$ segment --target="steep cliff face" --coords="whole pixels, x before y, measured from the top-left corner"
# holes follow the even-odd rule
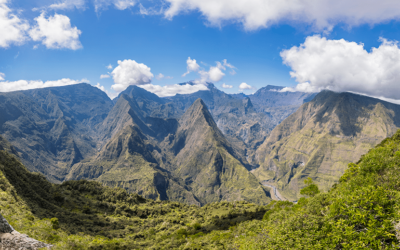
[[[247,200],[258,203],[267,203],[269,200],[264,190],[257,180],[243,165],[234,149],[218,128],[207,108],[205,104],[201,99],[197,99],[179,120],[179,127],[176,133],[174,140],[171,145],[171,149],[175,155],[173,162],[175,167],[173,171],[176,175],[181,177],[191,188],[198,199],[204,204],[211,202],[223,200],[231,201],[238,200]]]
[[[195,197],[181,180],[173,176],[161,167],[155,157],[157,157],[159,148],[154,148],[153,144],[149,141],[147,136],[143,134],[138,126],[134,125],[128,125],[116,134],[102,149],[95,157],[74,165],[66,179],[71,180],[90,179],[99,181],[109,186],[124,188],[130,192],[139,194],[147,198],[165,200],[171,200],[183,202],[191,204],[200,205]]]
[[[179,120],[149,117],[138,109],[137,103],[128,96],[122,95],[115,105],[114,109],[104,121],[101,129],[115,135],[109,140],[95,156],[74,165],[65,180],[82,179],[90,179],[97,180],[110,186],[117,186],[142,195],[147,198],[179,201],[192,204],[203,205],[209,202],[225,200],[245,200],[263,204],[269,201],[268,194],[249,171],[245,167],[246,162],[220,131],[203,101],[199,99],[191,106]]]
[[[323,91],[310,102],[302,105],[297,111],[286,119],[272,131],[270,136],[260,147],[256,152],[261,166],[254,173],[260,181],[269,181],[278,188],[281,194],[290,200],[297,200],[299,196],[299,191],[303,186],[303,180],[308,177],[312,177],[323,190],[327,190],[337,181],[347,167],[348,163],[356,161],[370,149],[385,138],[394,134],[400,126],[400,106],[381,101],[373,98],[347,93],[336,93],[328,91]]]
[[[68,173],[71,166],[96,152],[97,132],[95,128],[106,116],[113,105],[110,99],[100,90],[88,84],[79,84],[71,86],[59,87],[5,93],[0,93],[0,134],[13,144],[22,161],[31,171],[43,173],[50,180],[54,182],[61,182]]]

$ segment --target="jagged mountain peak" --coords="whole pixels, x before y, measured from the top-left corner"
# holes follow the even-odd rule
[[[217,127],[207,107],[207,106],[201,98],[198,98],[186,111],[179,121],[181,127],[185,127],[189,126],[189,124],[197,123],[200,121],[199,119],[203,120],[207,122],[209,126],[216,127]]]

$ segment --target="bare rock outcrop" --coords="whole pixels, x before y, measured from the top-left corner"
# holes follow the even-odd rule
[[[36,240],[31,238],[24,234],[22,234],[14,230],[11,225],[9,225],[6,219],[0,214],[0,250],[34,250],[38,249],[43,248],[51,249],[52,246]]]

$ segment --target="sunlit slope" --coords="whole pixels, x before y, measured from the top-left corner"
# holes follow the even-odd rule
[[[186,184],[192,188],[193,192],[202,204],[223,200],[231,201],[238,200],[246,200],[260,204],[264,204],[270,201],[265,191],[256,178],[244,167],[243,163],[239,161],[236,152],[218,128],[202,99],[197,99],[179,120],[179,127],[177,132],[171,145],[171,149],[176,156],[173,162],[176,167],[173,172],[184,180]]]
[[[70,173],[67,177],[68,180],[74,180],[87,179],[96,180],[112,187],[121,187],[132,193],[137,193],[147,198],[165,200],[181,201],[186,203],[199,205],[200,204],[189,190],[185,186],[180,184],[180,180],[174,177],[166,171],[161,168],[149,149],[153,146],[148,143],[145,137],[137,126],[128,125],[112,138],[102,149],[97,156],[82,162],[74,165]]]
[[[176,202],[147,200],[136,194],[129,193],[121,188],[110,188],[98,182],[82,180],[78,181],[67,181],[60,185],[50,183],[41,175],[29,172],[20,162],[16,156],[4,150],[0,150],[0,212],[16,230],[33,238],[54,245],[54,249],[176,249],[185,247],[188,238],[197,238],[216,230],[226,230],[231,226],[247,220],[261,219],[265,211],[264,207],[242,201],[233,203],[224,202],[209,204],[203,207],[193,206]],[[201,245],[205,249],[217,249],[220,244],[216,241],[208,241]],[[11,149],[10,145],[0,137],[0,146],[4,149]]]
[[[62,182],[72,165],[87,157],[91,156],[96,153],[97,135],[96,126],[103,121],[112,107],[112,102],[104,92],[88,84],[78,84],[74,85],[4,93],[0,93],[0,134],[10,142],[20,154],[20,158],[30,171],[40,172],[53,182]]]
[[[372,98],[349,93],[336,93],[329,91],[323,91],[314,98],[311,102],[303,104],[297,111],[286,119],[272,131],[271,135],[260,147],[256,152],[261,166],[254,173],[260,181],[270,181],[280,190],[281,194],[290,200],[297,200],[299,196],[299,190],[304,186],[303,180],[308,177],[312,177],[322,190],[327,190],[335,183],[344,172],[349,162],[354,162],[383,139],[394,134],[400,124],[400,106]]]

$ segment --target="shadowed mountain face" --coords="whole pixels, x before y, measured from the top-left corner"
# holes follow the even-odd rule
[[[271,118],[271,113],[265,112],[253,103],[252,96],[233,96],[220,91],[209,83],[209,90],[186,95],[177,95],[173,97],[161,98],[137,86],[131,86],[112,101],[100,90],[87,84],[13,92],[0,94],[0,134],[11,142],[15,151],[29,170],[42,173],[53,182],[77,179],[88,179],[97,180],[107,185],[121,187],[151,199],[171,200],[200,205],[215,201],[228,200],[245,200],[263,204],[269,201],[269,194],[249,170],[255,167],[254,157],[255,149],[263,142],[275,125]],[[285,101],[275,101],[276,105],[284,105]],[[257,98],[262,99],[264,94],[259,94]]]
[[[205,104],[201,99],[197,99],[179,120],[179,127],[172,143],[171,148],[175,156],[173,161],[175,168],[173,172],[184,180],[186,184],[192,188],[193,192],[196,196],[203,204],[216,201],[225,200],[229,201],[240,200],[246,200],[258,203],[263,203],[267,198],[264,190],[257,180],[242,164],[238,155],[219,129],[214,121]]]
[[[71,86],[4,93],[0,93],[0,132],[17,150],[23,163],[27,166],[29,170],[45,174],[48,179],[54,182],[62,181],[72,165],[95,153],[97,141],[95,127],[106,117],[112,106],[111,100],[100,90],[87,84],[79,84]]]
[[[217,125],[224,135],[236,149],[241,158],[245,158],[252,165],[257,165],[257,161],[254,161],[254,156],[255,150],[265,139],[273,128],[293,112],[304,102],[311,99],[315,94],[311,94],[298,92],[277,92],[283,87],[272,86],[268,86],[261,89],[253,95],[236,94],[234,95],[227,94],[217,89],[213,84],[209,83],[208,86],[209,90],[194,92],[196,93],[182,95],[178,94],[172,97],[160,98],[137,86],[129,86],[120,96],[126,95],[135,100],[145,116],[149,116],[163,118],[178,118],[200,97],[206,105]]]
[[[322,91],[312,101],[304,104],[296,111],[275,128],[267,139],[257,150],[257,155],[261,167],[253,172],[261,182],[267,181],[276,186],[284,196],[290,200],[297,200],[299,196],[299,191],[304,185],[302,180],[311,176],[322,190],[327,190],[337,181],[347,167],[348,163],[356,161],[370,149],[385,138],[394,134],[400,126],[400,106],[375,99],[350,93],[336,93],[328,91]]]
[[[214,201],[229,200],[247,200],[263,204],[269,201],[266,192],[258,181],[242,164],[241,159],[216,125],[204,102],[199,99],[190,107],[179,120],[171,118],[165,119],[148,116],[133,98],[123,94],[118,100],[106,119],[99,126],[99,130],[111,135],[111,139],[105,144],[97,155],[75,164],[66,179],[94,179],[111,186],[121,187],[149,198],[164,200],[168,199],[192,204],[201,205]]]

